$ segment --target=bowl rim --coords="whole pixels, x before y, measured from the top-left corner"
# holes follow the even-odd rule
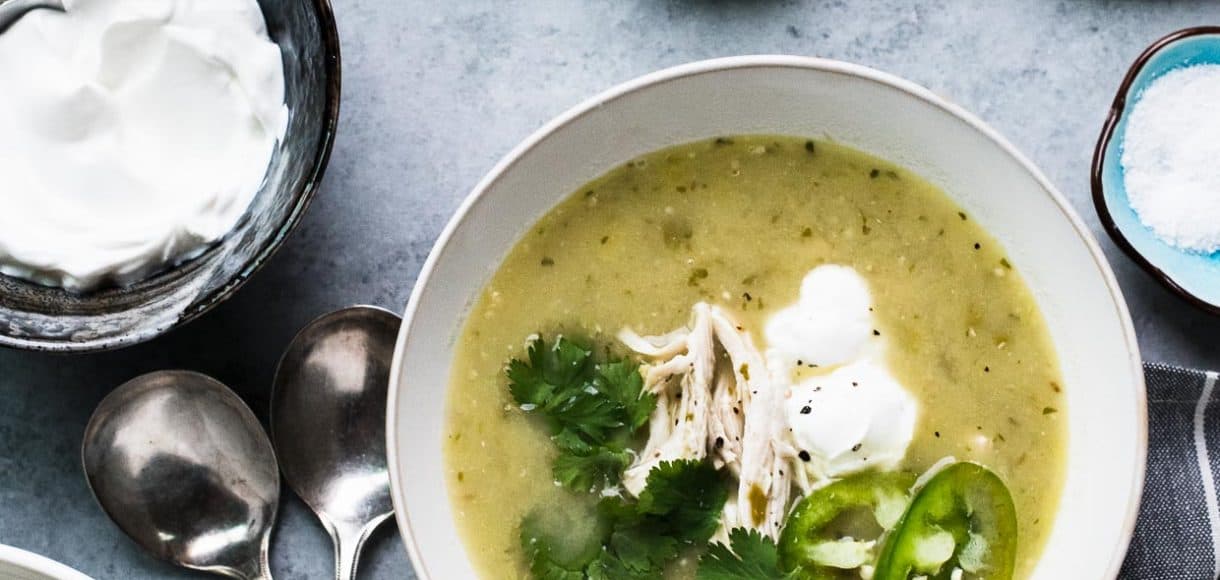
[[[1119,123],[1127,111],[1127,95],[1135,80],[1154,56],[1162,50],[1179,41],[1198,36],[1215,35],[1220,37],[1220,26],[1199,26],[1178,30],[1162,37],[1145,48],[1129,68],[1120,84],[1113,100],[1094,150],[1090,173],[1093,203],[1100,222],[1111,238],[1124,253],[1145,271],[1167,288],[1193,305],[1212,314],[1220,315],[1220,304],[1210,302],[1196,295],[1182,286],[1167,272],[1154,264],[1131,243],[1113,218],[1105,198],[1106,187],[1102,177],[1107,157],[1106,153]]]
[[[34,573],[61,580],[92,580],[90,577],[64,564],[38,554],[9,545],[0,544],[0,565],[14,566]]]
[[[92,353],[111,351],[147,342],[185,325],[213,309],[236,293],[252,276],[261,270],[299,224],[319,189],[333,149],[340,115],[341,85],[341,55],[337,23],[330,0],[310,0],[320,27],[323,52],[322,65],[326,75],[326,87],[322,116],[321,139],[312,159],[303,162],[313,166],[305,176],[305,185],[288,215],[275,232],[234,277],[205,295],[196,298],[171,322],[132,334],[121,334],[83,341],[18,338],[0,333],[0,347],[63,354]]]
[[[1129,486],[1133,500],[1128,505],[1123,520],[1120,545],[1115,546],[1105,576],[1117,577],[1133,536],[1145,481],[1148,433],[1145,382],[1138,343],[1128,308],[1116,278],[1096,239],[1065,197],[1031,161],[995,130],[964,108],[914,82],[864,65],[820,57],[773,54],[756,54],[700,60],[655,71],[618,84],[581,102],[552,119],[527,137],[496,163],[463,200],[438,237],[416,279],[403,315],[390,372],[387,407],[387,450],[395,517],[403,542],[416,575],[422,580],[432,579],[415,538],[416,533],[406,516],[407,507],[401,475],[401,456],[398,444],[399,421],[396,412],[403,383],[403,361],[406,345],[424,289],[428,285],[437,264],[446,251],[457,228],[493,186],[529,152],[564,126],[588,114],[607,103],[651,86],[687,77],[738,69],[763,68],[790,68],[821,71],[853,76],[888,86],[943,110],[978,132],[999,147],[1033,177],[1068,220],[1097,265],[1117,311],[1130,357],[1131,372],[1136,381],[1136,409],[1139,418],[1136,422],[1136,463]]]

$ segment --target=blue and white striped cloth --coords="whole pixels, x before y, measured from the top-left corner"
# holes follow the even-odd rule
[[[1217,488],[1220,483],[1220,394],[1216,390],[1217,373],[1191,370],[1158,364],[1145,364],[1149,417],[1149,444],[1146,479],[1135,534],[1120,575],[1125,580],[1215,580],[1220,572],[1220,508],[1217,501]]]

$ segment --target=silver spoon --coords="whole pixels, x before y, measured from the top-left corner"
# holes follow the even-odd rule
[[[274,382],[271,409],[271,432],[286,482],[315,513],[334,541],[337,580],[354,579],[361,549],[374,529],[393,514],[386,451],[386,406],[390,363],[401,318],[385,310],[369,306],[356,306],[322,316],[309,324],[294,338],[279,363]]]
[[[160,371],[138,377],[117,388],[102,401],[87,425],[82,446],[82,457],[88,484],[101,507],[123,531],[145,549],[160,558],[185,567],[245,580],[271,580],[267,548],[279,501],[279,474],[272,446],[256,417],[232,391],[211,377],[188,371]]]
[[[42,8],[56,10],[61,12],[65,10],[62,0],[0,0],[0,33],[2,33],[29,11]]]

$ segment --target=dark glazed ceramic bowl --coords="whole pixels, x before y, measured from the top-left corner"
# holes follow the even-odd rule
[[[1220,64],[1220,27],[1185,28],[1155,42],[1136,59],[1119,88],[1094,153],[1091,176],[1094,204],[1100,220],[1116,244],[1138,264],[1167,287],[1198,307],[1220,315],[1220,252],[1207,255],[1183,251],[1162,241],[1148,228],[1141,223],[1128,201],[1120,159],[1127,122],[1127,114],[1148,86],[1168,72],[1188,66],[1203,64]]]
[[[238,225],[222,241],[197,258],[128,287],[107,289],[80,295],[0,275],[0,345],[25,349],[64,352],[85,352],[118,348],[146,341],[199,316],[230,296],[269,259],[302,217],[318,187],[332,147],[339,114],[340,86],[340,50],[336,25],[329,0],[260,0],[270,35],[279,44],[284,58],[286,99],[290,113],[286,135],[275,151],[262,187]]]

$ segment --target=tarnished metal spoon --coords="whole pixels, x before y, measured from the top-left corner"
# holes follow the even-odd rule
[[[356,306],[325,315],[308,324],[293,340],[279,363],[274,382],[271,410],[272,437],[286,482],[316,514],[334,541],[337,580],[349,580],[355,577],[360,551],[374,529],[393,514],[386,450],[386,410],[389,370],[401,318],[387,311],[372,306]]]
[[[101,507],[129,537],[154,555],[182,566],[245,580],[271,580],[268,562],[269,537],[277,512],[280,489],[279,474],[273,449],[259,421],[237,395],[215,379],[190,371],[159,371],[135,378],[116,389],[101,402],[86,427],[81,453],[88,484]]]
[[[2,33],[23,16],[30,11],[36,9],[53,9],[61,12],[65,10],[62,0],[0,0],[0,33]]]

